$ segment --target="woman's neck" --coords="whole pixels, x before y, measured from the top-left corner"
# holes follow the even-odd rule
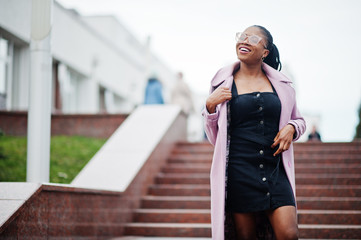
[[[256,64],[252,65],[246,64],[242,62],[240,62],[240,68],[237,74],[240,77],[244,77],[249,79],[250,78],[259,78],[259,77],[264,75],[264,73],[260,64]]]

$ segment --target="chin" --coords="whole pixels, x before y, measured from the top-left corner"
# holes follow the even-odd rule
[[[248,57],[247,57],[240,55],[237,54],[237,58],[241,61],[247,61]]]

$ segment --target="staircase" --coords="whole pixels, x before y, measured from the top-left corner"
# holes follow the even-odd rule
[[[361,239],[361,142],[354,142],[350,143],[295,143],[297,199],[300,235],[301,239]],[[155,179],[155,184],[149,187],[148,194],[142,198],[141,209],[135,209],[133,222],[126,225],[125,230],[125,235],[130,236],[186,237],[211,237],[210,212],[210,195],[209,176],[213,147],[206,143],[179,143],[173,151],[167,163]]]

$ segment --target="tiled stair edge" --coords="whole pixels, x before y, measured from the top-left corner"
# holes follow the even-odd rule
[[[62,222],[61,219],[68,218],[67,214],[73,216],[74,212],[79,212],[79,208],[85,211],[97,212],[106,210],[104,206],[94,207],[102,201],[107,203],[112,202],[116,202],[112,210],[121,210],[129,204],[129,200],[126,194],[120,192],[90,189],[78,188],[73,187],[67,184],[42,184],[14,182],[4,183],[0,183],[0,202],[11,201],[19,201],[18,205],[12,205],[12,209],[9,209],[9,205],[3,204],[0,205],[1,213],[3,207],[7,207],[6,212],[13,212],[7,216],[1,214],[0,239],[12,239],[13,235],[19,238],[26,237],[47,238],[48,231],[51,227],[52,222]],[[129,212],[128,208],[119,214],[124,216],[124,212]],[[126,223],[129,217],[125,216],[124,219]],[[57,214],[50,215],[55,211]],[[75,224],[78,220],[74,219]]]
[[[6,227],[17,217],[26,206],[30,204],[35,197],[41,192],[41,184],[31,183],[4,182],[0,182],[0,235]]]
[[[3,233],[13,226],[15,232],[22,232],[18,227],[27,228],[24,224],[16,223],[24,220],[21,214],[29,214],[34,211],[33,201],[39,202],[46,201],[46,206],[51,205],[50,199],[53,198],[55,202],[59,199],[52,196],[58,195],[65,196],[64,204],[63,203],[64,211],[58,216],[71,214],[71,208],[69,212],[66,204],[72,203],[71,207],[77,211],[72,202],[77,204],[82,195],[91,197],[96,196],[94,201],[89,199],[90,204],[95,204],[99,202],[107,202],[111,197],[110,205],[116,202],[115,208],[121,212],[118,219],[121,218],[119,226],[131,220],[132,210],[139,207],[141,197],[146,193],[149,185],[153,184],[156,175],[164,164],[169,156],[175,144],[179,141],[184,141],[186,137],[186,118],[178,106],[163,106],[168,115],[174,115],[168,123],[164,121],[162,123],[164,130],[153,146],[147,157],[138,168],[122,191],[118,191],[110,189],[80,187],[75,185],[59,184],[46,184],[44,185],[38,184],[38,190],[30,196],[25,202],[25,200],[13,211],[14,213],[7,217],[7,220],[0,214],[4,221],[0,221],[0,240]],[[147,121],[157,113],[157,111],[153,111],[155,106],[149,106],[147,110],[150,115],[142,121]],[[110,236],[121,236],[122,232],[122,227],[114,228],[114,232],[109,232]],[[48,215],[47,219],[38,219],[49,228],[51,222]],[[30,183],[0,183],[3,184],[32,184]],[[1,194],[0,189],[0,201],[5,198]],[[136,135],[138,139],[145,135]],[[51,207],[47,209],[41,211],[51,211]],[[104,206],[100,203],[101,207],[107,208],[110,206]],[[44,234],[49,231],[43,230]],[[94,209],[94,211],[99,211],[99,209]],[[56,210],[59,211],[59,205]],[[37,232],[43,232],[38,229]],[[117,174],[120,174],[118,170]],[[116,150],[121,151],[121,149]]]
[[[145,105],[137,108],[122,124],[107,141],[75,178],[70,185],[75,187],[101,189],[124,192],[146,162],[154,152],[157,147],[162,144],[160,157],[165,160],[176,141],[182,140],[186,140],[186,118],[181,112],[180,107],[173,105]]]

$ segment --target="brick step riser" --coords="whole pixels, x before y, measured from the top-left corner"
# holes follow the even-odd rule
[[[313,210],[361,210],[361,206],[360,202],[356,201],[341,201],[343,200],[337,201],[328,200],[318,201],[313,201],[297,200],[298,209]],[[210,201],[170,201],[148,200],[142,200],[142,208],[165,209],[210,209]]]
[[[176,236],[189,237],[211,237],[211,228],[174,228],[152,227],[128,227],[128,225],[125,229],[125,235],[134,236],[172,237]],[[300,238],[326,239],[358,239],[361,235],[361,229],[337,229],[329,228],[323,229],[299,228]]]
[[[356,214],[348,213],[342,213],[316,214],[298,213],[298,223],[301,224],[328,224],[349,225],[361,225],[361,213]]]
[[[296,158],[297,163],[306,163],[313,164],[311,163],[328,164],[361,164],[361,159],[345,159],[339,158],[341,159],[329,159],[331,158],[325,159],[309,159],[311,158],[304,159]],[[203,164],[207,164],[211,165],[211,160],[207,159],[200,159],[194,158],[190,159],[182,158],[173,158],[175,159],[170,159],[169,158],[168,163],[173,164],[199,164],[199,163]]]
[[[91,224],[83,224],[61,223],[57,223],[49,224],[47,230],[47,234],[48,234],[46,239],[59,239],[59,236],[61,236],[61,239],[76,239],[76,237],[83,239],[106,239],[110,238],[114,236],[122,236],[124,229],[124,223],[118,224],[114,224],[110,226],[107,223],[106,226],[99,224],[99,222]],[[20,237],[16,239],[45,239],[43,234],[39,232],[31,234],[39,234],[37,235],[30,235],[34,238],[27,238],[25,234],[23,238]],[[93,238],[94,236],[98,236],[97,238]]]
[[[298,173],[301,174],[305,173],[310,174],[361,174],[361,168],[297,168],[297,166],[296,165],[295,172],[297,176]]]
[[[324,152],[294,152],[294,155],[296,159],[305,159],[309,158],[320,159],[344,159],[346,155],[347,159],[360,159],[360,157],[361,151],[356,151],[350,152],[346,151],[338,152],[332,152],[326,151]],[[174,152],[170,155],[170,159],[179,158],[183,158],[187,159],[192,158],[200,159],[201,158],[211,160],[213,157],[213,152],[204,152],[201,151],[193,153],[187,152]]]
[[[316,179],[312,178],[296,178],[296,186],[299,185],[361,185],[361,175],[360,178],[320,178]]]
[[[158,184],[210,184],[210,179],[208,178],[173,178],[157,177],[155,181]]]
[[[169,201],[149,200],[143,200],[141,206],[143,208],[162,209],[210,209],[210,201]]]
[[[210,196],[210,189],[175,189],[169,188],[171,189],[149,189],[149,195],[160,196]]]
[[[296,188],[296,196],[309,197],[361,197],[361,189],[352,189],[351,187],[346,189],[311,189],[312,185],[310,188],[304,187],[306,188]],[[149,191],[149,195],[160,196],[210,196],[210,189],[196,189],[166,188],[162,189],[156,188],[150,188]]]
[[[125,235],[133,236],[162,237],[211,237],[211,228],[174,228],[152,227],[145,227],[141,226],[143,227],[125,227]]]
[[[361,185],[361,175],[360,178],[296,178],[296,185],[350,185]],[[158,184],[210,184],[210,182],[209,178],[181,178],[161,177],[157,177],[155,182]]]
[[[332,155],[345,156],[345,155],[349,156],[361,154],[361,150],[359,149],[352,148],[346,149],[334,148],[336,149],[310,149],[304,148],[306,149],[298,149],[294,150],[295,157],[296,156],[304,156],[306,155],[321,156],[325,155],[332,156]],[[173,151],[172,151],[171,155],[197,155],[201,154],[206,155],[213,155],[214,152],[213,149],[205,149],[207,148],[201,149],[181,149]]]
[[[331,143],[327,142],[317,143],[295,142],[294,145],[294,150],[297,151],[301,151],[305,149],[309,151],[313,151],[311,150],[318,151],[325,151],[329,149],[346,150],[361,150],[360,142],[347,142]],[[189,150],[197,151],[197,149],[207,150],[205,149],[211,150],[215,148],[209,143],[205,141],[205,145],[204,143],[198,144],[200,143],[178,143],[176,147],[172,150],[174,151]]]
[[[332,173],[337,174],[359,174],[361,173],[361,169],[359,168],[297,168],[296,166],[295,172],[300,174],[305,173],[309,173],[328,174]],[[162,172],[165,173],[209,173],[211,169],[207,168],[181,168],[165,167]]]
[[[298,209],[303,210],[354,210],[361,210],[361,205],[359,201],[341,201],[343,200],[334,201],[322,200],[324,201],[317,200],[319,201],[302,200],[298,199],[300,200],[297,200],[297,205]]]
[[[310,159],[317,160],[356,160],[360,161],[360,158],[361,152],[359,153],[352,154],[344,153],[339,153],[341,154],[336,153],[332,154],[328,153],[316,154],[297,154],[297,152],[294,156],[297,162],[298,161],[302,161]],[[180,154],[173,154],[169,156],[169,160],[178,160],[176,159],[185,160],[202,160],[211,162],[213,158],[213,154],[209,153],[189,154],[184,154],[178,153]]]
[[[351,187],[340,189],[330,187],[329,189],[322,189],[312,188],[312,186],[308,187],[306,186],[297,188],[297,185],[296,187],[296,196],[313,197],[361,197],[361,189],[359,188],[353,188]]]
[[[295,168],[298,169],[349,169],[356,169],[360,171],[361,173],[361,163],[355,163],[351,164],[347,163],[328,163],[330,164],[318,163],[313,161],[310,163],[295,162]],[[183,168],[190,169],[194,168],[199,169],[210,169],[211,165],[211,162],[207,163],[194,163],[190,162],[192,163],[169,163],[163,168]]]
[[[127,210],[121,211],[123,212],[116,211],[112,209],[105,211],[92,211],[92,209],[84,209],[82,210],[78,209],[77,211],[64,213],[66,210],[61,209],[57,210],[53,210],[49,212],[49,224],[53,223],[56,224],[60,221],[68,224],[73,223],[75,224],[80,223],[108,223],[113,224],[120,223],[124,223]],[[61,218],[58,217],[61,216]]]
[[[136,212],[134,215],[134,222],[163,223],[211,223],[211,217],[210,213],[159,213],[155,212],[149,213]],[[312,224],[316,223],[321,224],[338,224],[342,225],[346,224],[351,225],[361,224],[361,214],[351,214],[333,213],[325,214],[319,213],[315,214],[299,213],[298,216],[298,224]]]
[[[299,229],[299,234],[300,238],[313,239],[360,239],[361,233],[361,229],[340,229],[328,228],[326,229],[310,228]]]
[[[168,222],[175,223],[211,223],[211,217],[210,213],[156,213],[134,213],[134,221],[137,222],[143,222],[166,223],[170,223]]]
[[[318,146],[320,147],[314,146],[307,146],[303,147],[297,146],[294,147],[294,152],[297,153],[301,154],[310,153],[341,153],[339,152],[346,153],[361,153],[361,150],[358,144],[354,146]],[[172,153],[177,154],[187,154],[208,153],[213,153],[215,147],[211,146],[177,146],[172,152]]]

